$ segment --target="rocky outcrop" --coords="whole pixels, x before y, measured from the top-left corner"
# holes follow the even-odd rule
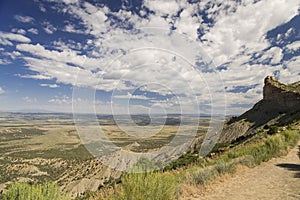
[[[119,179],[122,173],[121,171],[114,170],[109,167],[104,165],[101,161],[96,158],[94,159],[85,161],[81,163],[76,164],[71,168],[61,175],[57,181],[61,187],[63,191],[71,195],[72,198],[78,197],[82,196],[85,192],[90,191],[97,191],[101,187],[102,187],[106,184],[110,183],[112,181]]]
[[[266,124],[271,125],[278,123],[287,123],[294,118],[299,117],[300,109],[300,82],[295,83],[288,85],[281,83],[270,76],[267,76],[264,81],[263,94],[263,99],[254,105],[254,107],[238,117],[232,118],[228,120],[223,129],[219,142],[230,142],[239,140],[247,137],[257,133],[257,128]]]
[[[293,86],[298,84],[296,83],[290,85],[286,85],[281,83],[276,80],[271,76],[269,76],[265,78],[265,83],[263,91],[263,100],[274,105],[274,108],[283,112],[289,111],[295,109],[299,109],[300,107],[300,95],[299,88],[297,87],[293,87]]]

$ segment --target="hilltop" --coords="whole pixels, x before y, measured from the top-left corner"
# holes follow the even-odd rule
[[[244,140],[248,137],[250,137],[258,132],[263,128],[268,129],[271,127],[284,126],[289,124],[296,120],[300,119],[300,82],[293,83],[288,85],[282,83],[276,80],[271,76],[267,76],[264,81],[263,94],[263,99],[254,105],[253,108],[247,111],[238,117],[233,117],[227,120],[219,140],[220,143],[237,141]]]

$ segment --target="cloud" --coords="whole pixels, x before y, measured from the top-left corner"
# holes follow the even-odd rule
[[[86,2],[80,4],[76,1],[65,0],[63,8],[57,7],[59,11],[69,14],[73,20],[77,20],[79,28],[70,22],[63,28],[65,32],[85,34],[87,39],[80,45],[73,41],[54,40],[52,49],[40,44],[18,44],[15,49],[27,53],[23,57],[28,69],[38,74],[32,75],[21,75],[25,78],[46,79],[52,79],[60,83],[69,84],[79,87],[89,87],[97,90],[112,91],[116,89],[123,93],[116,96],[121,99],[133,98],[146,100],[151,103],[163,103],[162,99],[149,99],[142,95],[130,95],[133,88],[139,87],[141,91],[149,91],[155,93],[159,97],[166,96],[174,93],[181,98],[183,106],[194,104],[190,97],[196,97],[203,106],[209,106],[213,104],[219,107],[224,106],[223,95],[224,87],[227,91],[228,106],[234,107],[235,111],[244,109],[258,100],[262,97],[263,78],[279,70],[281,79],[286,80],[288,76],[296,77],[299,58],[285,62],[287,68],[283,70],[281,66],[286,48],[292,50],[298,48],[296,43],[285,48],[275,47],[271,45],[266,36],[269,31],[288,21],[298,13],[299,4],[295,1],[282,0],[248,1],[238,2],[217,0],[213,2],[204,0],[198,3],[189,3],[189,1],[144,1],[142,7],[143,18],[129,10],[120,10],[114,13],[106,6],[96,6]],[[44,23],[45,31],[51,34],[57,30],[49,22]],[[52,98],[51,103],[68,103],[68,97]],[[248,88],[246,92],[232,92],[237,88]],[[175,100],[167,105],[175,106]],[[157,29],[142,28],[151,26]],[[214,58],[214,63],[210,61],[209,57]]]
[[[82,43],[71,40],[70,40],[66,42],[65,42],[61,40],[57,40],[59,41],[54,41],[53,44],[53,48],[58,50],[61,51],[67,51],[71,50],[77,53],[81,53],[81,52],[84,48],[83,44]]]
[[[22,78],[27,78],[41,80],[50,80],[51,78],[51,77],[40,74],[32,75],[24,75],[16,74],[16,76],[18,76]]]
[[[6,65],[11,64],[11,62],[5,59],[0,59],[0,65]]]
[[[71,33],[75,33],[82,34],[85,32],[81,30],[82,29],[76,28],[75,29],[75,25],[71,24],[67,24],[64,28],[63,31]]]
[[[180,33],[182,33],[186,34],[190,37],[196,40],[198,37],[197,29],[198,29],[202,21],[203,21],[202,18],[196,15],[194,15],[195,11],[193,10],[194,8],[190,6],[181,12],[178,18],[175,22],[174,25]]]
[[[47,34],[53,34],[56,30],[57,32],[57,28],[55,27],[51,24],[49,23],[51,22],[46,21],[45,22],[44,21],[42,25],[44,30]]]
[[[1,86],[0,89],[0,95],[5,93],[5,91]]]
[[[21,29],[13,28],[11,31],[18,34],[25,35],[26,33],[27,32],[23,29]]]
[[[64,47],[67,48],[62,50],[65,50],[61,52],[53,50],[48,50],[43,47],[45,46],[43,46],[38,43],[39,44],[34,45],[30,44],[18,44],[16,47],[17,50],[27,52],[32,54],[33,55],[37,56],[51,60],[59,61],[65,63],[71,62],[75,64],[79,65],[83,63],[85,59],[85,56],[78,56],[76,52],[71,50],[72,49],[68,49],[68,47]]]
[[[113,96],[113,98],[124,99],[128,99],[128,100],[132,99],[147,100],[152,99],[150,98],[149,98],[143,95],[136,95],[129,93],[126,94],[128,95],[117,95]]]
[[[300,70],[299,65],[300,67],[300,56],[296,56],[289,60],[284,62],[284,65],[287,67],[284,71],[283,69],[284,75],[281,72],[280,75],[281,79],[283,79],[283,75],[284,76],[285,82],[289,83],[293,83],[294,82],[299,81]]]
[[[24,23],[29,23],[34,21],[34,18],[33,18],[29,16],[27,16],[15,15],[14,18],[18,21]]]
[[[300,41],[296,41],[294,42],[289,44],[285,47],[288,51],[289,52],[294,52],[300,49]]]
[[[47,11],[45,7],[41,4],[39,6],[39,10],[44,13]]]
[[[66,4],[78,4],[79,2],[79,0],[64,0],[62,1]]]
[[[87,34],[91,34],[97,37],[101,36],[102,33],[106,32],[109,26],[109,23],[105,23],[108,18],[106,15],[107,11],[108,13],[108,8],[106,7],[99,8],[87,2],[83,3],[84,9],[79,9],[75,6],[71,6],[70,9],[70,13],[72,14],[81,20],[86,29],[85,31]]]
[[[48,1],[59,3],[63,3],[68,5],[69,4],[78,4],[79,2],[79,0],[50,0]]]
[[[32,28],[31,28],[27,30],[29,32],[36,35],[38,34],[38,29]]]
[[[26,96],[21,98],[23,99],[22,100],[28,103],[37,103],[38,102],[37,98],[33,98]]]
[[[64,104],[72,104],[72,99],[69,97],[65,95],[61,96],[56,96],[48,101],[50,103],[57,104],[61,104],[59,105]]]
[[[60,86],[56,84],[40,84],[40,86],[45,87],[53,88],[57,88]]]
[[[265,52],[263,54],[258,60],[257,58],[257,62],[267,62],[274,65],[280,63],[283,57],[283,53],[281,48],[277,47],[273,47],[271,48]]]
[[[59,83],[60,82],[67,84],[75,84],[77,72],[77,70],[81,70],[78,68],[69,66],[69,65],[57,61],[44,59],[39,59],[28,57],[24,57],[23,59],[27,62],[26,66],[27,65],[31,71],[38,72],[38,76],[34,75],[35,78],[39,77],[42,78],[57,79]],[[31,76],[26,76],[29,77]]]
[[[27,37],[20,34],[9,33],[0,31],[0,44],[5,45],[13,46],[12,40],[13,41],[23,43],[29,43],[31,42],[30,38]]]
[[[14,52],[3,52],[3,55],[9,56],[12,60],[15,60],[16,58],[21,56],[21,53],[17,51],[12,51]],[[8,64],[12,62],[8,61],[7,61]]]
[[[238,6],[234,13],[217,15],[215,25],[207,31],[202,38],[203,39],[209,41],[205,43],[207,45],[206,49],[208,52],[214,59],[217,65],[230,61],[236,56],[240,54],[240,52],[245,51],[249,53],[259,52],[265,49],[270,45],[265,37],[267,32],[281,24],[290,20],[294,16],[298,14],[298,3],[294,1],[271,0],[261,1],[254,4],[250,4]]]
[[[178,2],[174,1],[166,0],[168,1],[162,0],[154,0],[156,1],[150,0],[144,0],[144,6],[145,6],[156,13],[156,14],[160,16],[173,15],[177,14],[177,13],[180,9],[180,5]]]

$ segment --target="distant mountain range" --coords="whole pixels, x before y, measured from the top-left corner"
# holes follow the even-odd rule
[[[23,113],[55,113],[55,112],[43,109],[23,109],[19,110],[12,110],[8,112]]]

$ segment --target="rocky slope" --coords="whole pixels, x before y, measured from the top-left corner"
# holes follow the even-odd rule
[[[286,85],[276,80],[271,76],[267,76],[264,81],[263,95],[263,99],[254,105],[254,107],[238,117],[234,117],[228,120],[223,129],[219,142],[223,143],[237,141],[248,137],[256,133],[259,127],[281,126],[289,123],[296,119],[300,119],[300,81],[292,84]]]

